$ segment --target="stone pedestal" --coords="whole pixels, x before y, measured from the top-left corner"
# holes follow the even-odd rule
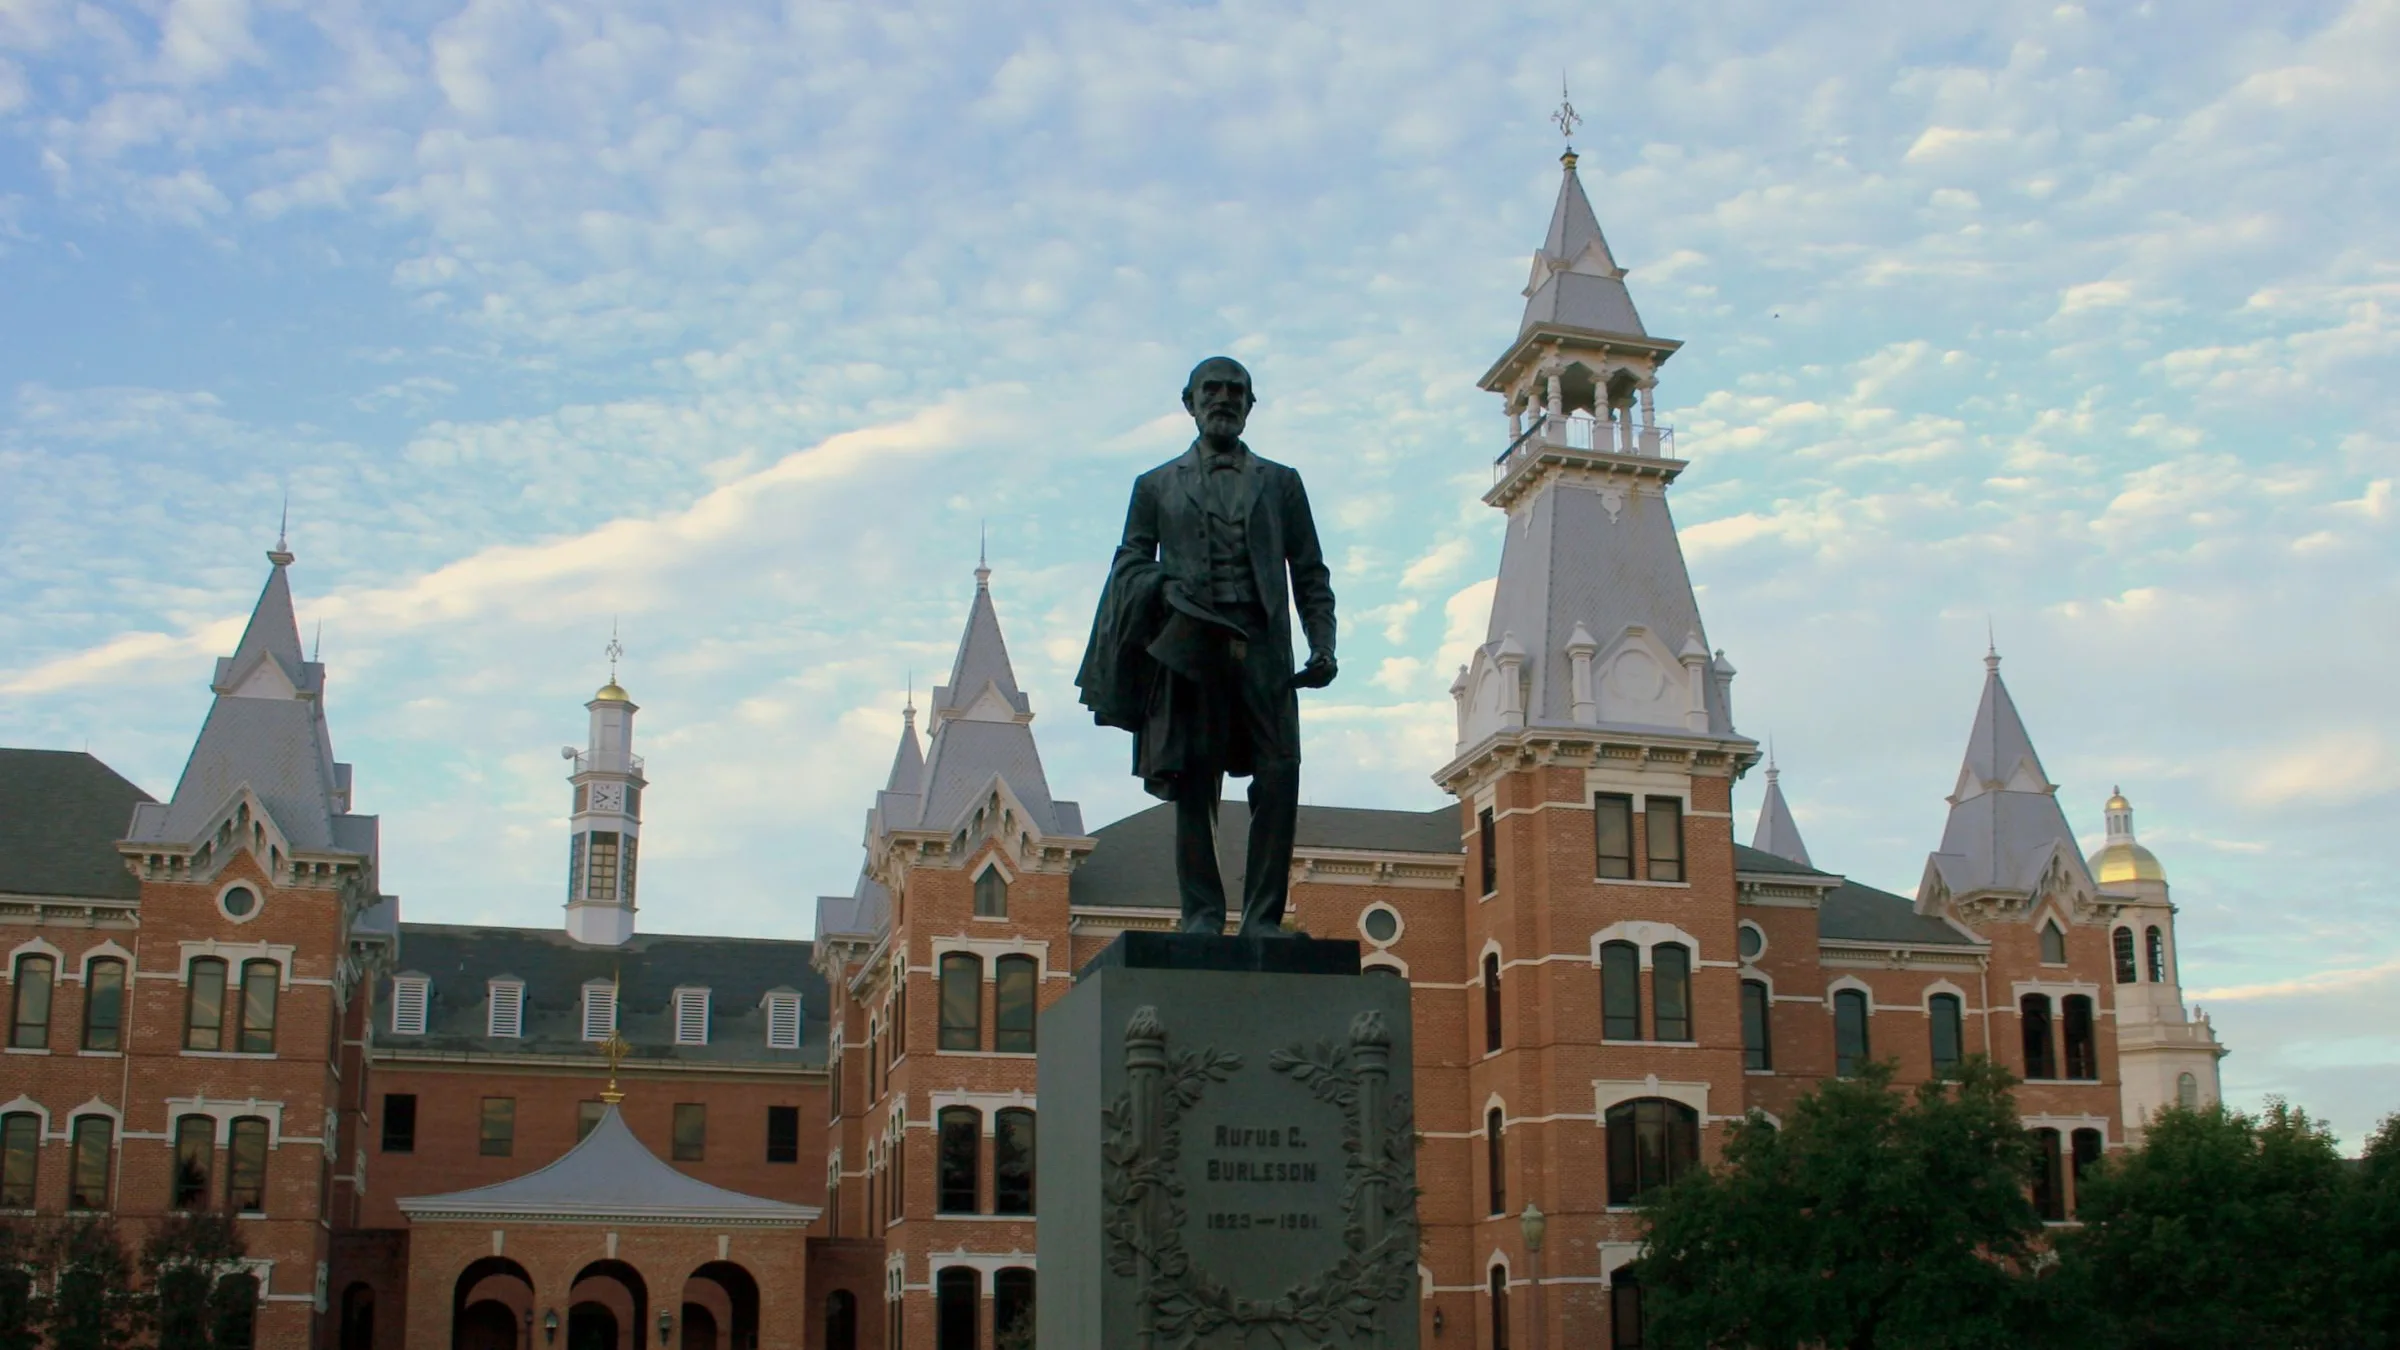
[[[1418,1265],[1408,985],[1400,978],[1360,974],[1356,944],[1295,938],[1266,940],[1126,933],[1079,975],[1075,989],[1040,1015],[1040,1350],[1242,1350],[1251,1346],[1417,1350]]]

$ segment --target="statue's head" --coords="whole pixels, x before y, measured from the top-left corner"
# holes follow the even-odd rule
[[[1231,357],[1215,356],[1200,362],[1191,372],[1181,399],[1203,436],[1238,437],[1246,425],[1247,416],[1257,402],[1248,370]]]

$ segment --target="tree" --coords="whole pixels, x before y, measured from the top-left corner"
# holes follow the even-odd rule
[[[2035,1150],[2016,1117],[2009,1073],[1979,1056],[1961,1063],[1953,1076],[1901,1093],[1891,1063],[1870,1064],[1855,1078],[1828,1080],[1800,1100],[1780,1131],[1757,1116],[1732,1126],[1720,1166],[1687,1174],[1642,1205],[1650,1236],[1638,1266],[1647,1342],[1664,1350],[1916,1347],[2014,1347],[2041,1336],[2035,1249],[2042,1227],[2025,1190]]]
[[[2208,1350],[2212,1347],[2348,1347],[2358,1343],[2342,1288],[2364,1254],[2349,1251],[2339,1216],[2350,1184],[2330,1131],[2303,1111],[2276,1100],[2257,1118],[2215,1104],[2200,1110],[2169,1109],[2150,1119],[2142,1148],[2119,1156],[2082,1179],[2078,1214],[2083,1226],[2060,1241],[2063,1272],[2098,1325],[2094,1343],[2143,1350]]]
[[[2385,1118],[2365,1148],[2345,1206],[2344,1243],[2353,1263],[2342,1299],[2353,1311],[2362,1344],[2378,1347],[2400,1347],[2400,1113]]]
[[[51,1350],[115,1350],[127,1344],[136,1307],[131,1292],[131,1262],[113,1223],[103,1217],[70,1219],[55,1229],[51,1257],[56,1293],[50,1312]]]
[[[14,1220],[0,1218],[0,1350],[39,1350],[41,1325],[47,1315],[46,1300],[42,1299],[35,1274],[50,1265],[47,1237]]]
[[[142,1249],[141,1263],[149,1289],[148,1310],[159,1350],[248,1350],[256,1292],[256,1282],[237,1268],[246,1255],[246,1244],[230,1215],[212,1211],[185,1211],[166,1218],[152,1232]],[[241,1291],[248,1291],[252,1308],[237,1308]]]

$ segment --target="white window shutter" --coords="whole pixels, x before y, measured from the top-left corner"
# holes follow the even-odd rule
[[[496,981],[489,983],[487,1036],[498,1038],[522,1038],[523,985],[515,981]]]
[[[797,993],[785,991],[773,991],[766,996],[767,1026],[767,1042],[770,1049],[798,1049],[800,1045],[801,1015],[801,1000]]]
[[[675,1033],[677,1045],[706,1045],[709,1039],[710,990],[704,988],[686,988],[675,991]]]
[[[422,975],[401,975],[394,979],[391,1030],[396,1035],[420,1036],[425,1034],[429,999],[429,978]]]
[[[616,988],[611,983],[594,983],[584,986],[582,1039],[589,1041],[604,1041],[616,1030]]]

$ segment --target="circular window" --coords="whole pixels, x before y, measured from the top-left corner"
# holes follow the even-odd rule
[[[1764,950],[1765,942],[1762,932],[1756,927],[1745,924],[1738,929],[1738,948],[1740,956],[1746,960],[1754,959]]]
[[[1360,923],[1361,929],[1370,941],[1378,945],[1388,944],[1398,936],[1400,929],[1399,917],[1394,910],[1379,906],[1368,909],[1362,916]]]
[[[257,910],[259,902],[256,893],[247,886],[238,885],[228,889],[220,898],[220,906],[227,915],[238,920],[250,917]]]

